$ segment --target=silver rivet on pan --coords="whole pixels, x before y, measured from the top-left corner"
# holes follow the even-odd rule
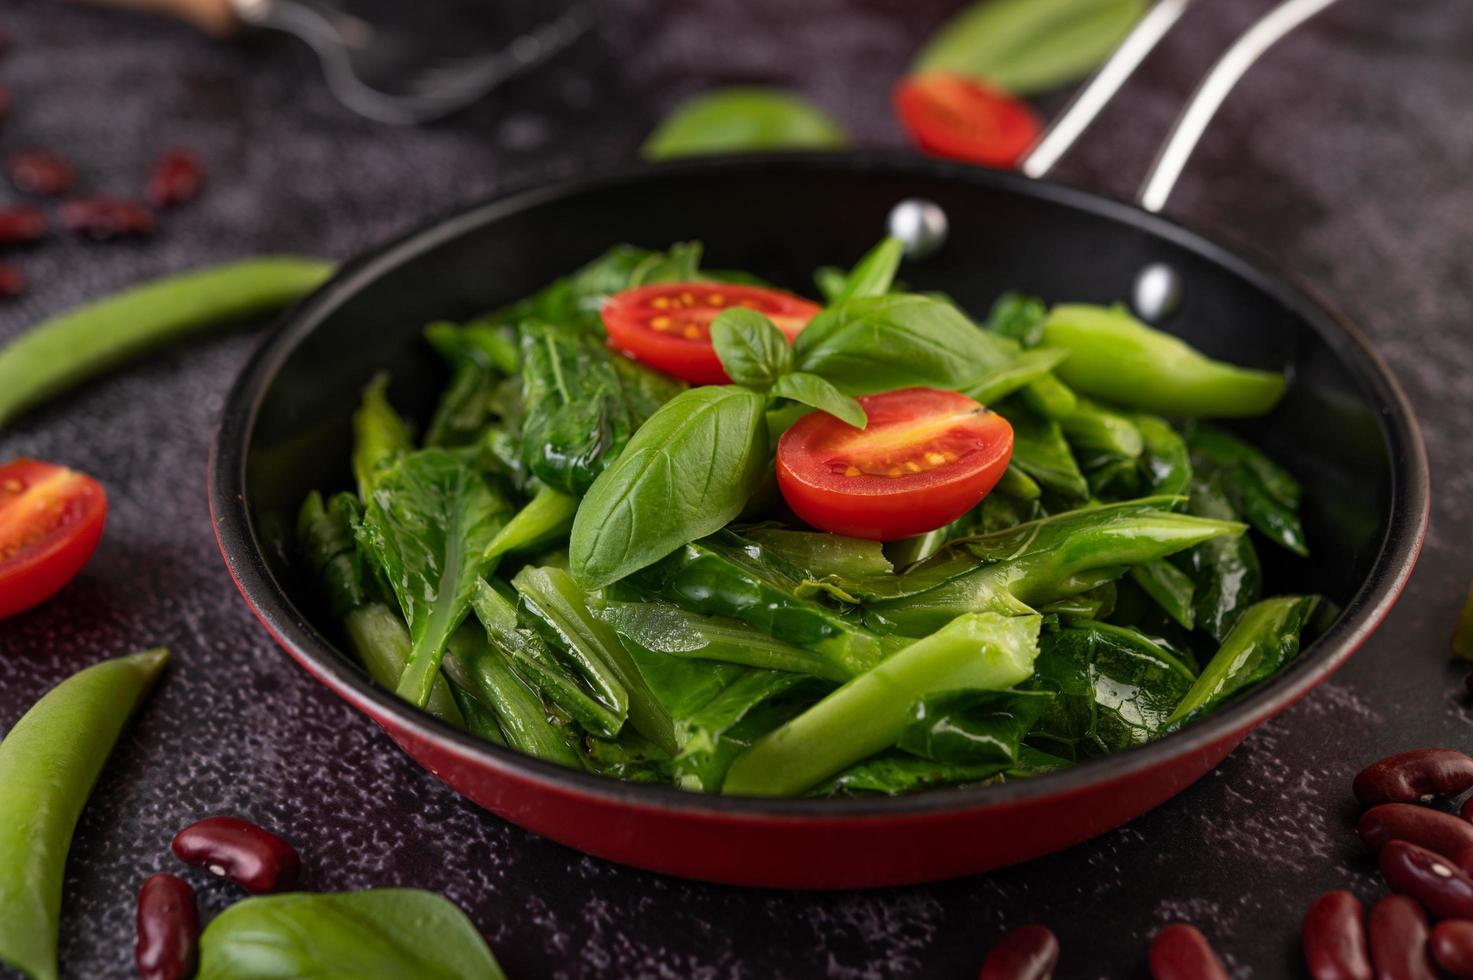
[[[1132,304],[1137,315],[1146,322],[1158,322],[1169,316],[1179,308],[1182,299],[1183,285],[1180,274],[1167,264],[1158,262],[1147,265],[1137,274],[1132,291]]]
[[[892,208],[888,217],[888,232],[903,244],[907,257],[914,259],[922,259],[938,251],[945,242],[948,231],[948,221],[944,211],[935,203],[924,199],[912,198],[901,201]]]

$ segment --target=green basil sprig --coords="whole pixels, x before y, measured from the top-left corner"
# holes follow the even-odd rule
[[[327,894],[290,893],[249,898],[230,906],[210,923],[201,936],[198,980],[268,980],[307,977],[329,980],[372,977],[389,980],[506,980],[505,975],[481,936],[459,908],[438,894],[412,889],[381,889],[358,892]]]
[[[792,351],[786,338],[768,318],[755,310],[739,307],[732,307],[724,311],[711,322],[710,332],[713,346],[729,378],[736,384],[765,390],[794,368]]]
[[[713,344],[725,370],[733,382],[767,394],[774,398],[783,398],[827,412],[858,428],[866,427],[867,417],[858,402],[818,375],[793,371],[793,354],[784,335],[762,314],[746,308],[733,308],[722,312],[712,323],[711,333]]]
[[[597,477],[584,498],[572,525],[569,552],[570,568],[584,588],[600,588],[653,563],[688,542],[717,531],[736,517],[760,484],[768,465],[769,451],[765,419],[766,397],[740,386],[711,386],[688,390],[668,402],[634,433],[622,454]]]

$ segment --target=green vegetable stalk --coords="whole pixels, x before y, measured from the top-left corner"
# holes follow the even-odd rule
[[[458,907],[436,893],[407,889],[380,889],[357,892],[320,894],[294,893],[252,897],[229,906],[211,922],[200,937],[200,962],[197,980],[289,980],[311,976],[320,980],[359,980],[368,976],[381,980],[507,980],[504,973],[475,927]]]
[[[1141,323],[1123,309],[1083,305],[1057,305],[1044,323],[1044,344],[1067,350],[1070,356],[1055,369],[1060,378],[1078,392],[1138,410],[1174,416],[1231,418],[1262,415],[1272,410],[1283,393],[1286,384],[1283,374],[1242,368],[1207,358],[1179,339]]]
[[[0,963],[10,964],[35,980],[54,980],[58,976],[57,943],[65,865],[74,830],[96,780],[123,729],[168,660],[168,652],[162,648],[100,662],[62,681],[29,709],[0,742]]]
[[[678,748],[670,718],[653,694],[611,627],[589,610],[586,596],[568,573],[553,567],[536,568],[526,567],[511,582],[521,595],[523,605],[544,638],[570,655],[601,695],[609,696],[618,691],[626,692],[629,723],[644,737],[669,754],[674,754]]]
[[[548,720],[546,710],[538,695],[513,669],[509,660],[489,645],[485,636],[468,624],[451,636],[443,663],[445,671],[460,689],[470,692],[494,713],[501,732],[509,746],[531,756],[574,768],[581,768],[581,762],[566,733]]]
[[[387,397],[389,374],[380,371],[364,389],[360,406],[353,415],[354,446],[352,456],[352,466],[360,498],[367,502],[382,470],[413,449],[413,440],[406,424],[393,408]]]
[[[906,726],[913,703],[931,694],[962,689],[1002,690],[1026,680],[1032,672],[1041,621],[1038,616],[1007,617],[993,613],[965,614],[845,684],[807,711],[763,737],[732,762],[721,790],[727,795],[788,796],[799,794],[851,765],[896,743]]]
[[[0,428],[27,409],[157,347],[226,323],[267,315],[289,305],[316,289],[334,271],[331,263],[298,257],[267,257],[241,261],[160,278],[82,306],[41,323],[0,350]]]

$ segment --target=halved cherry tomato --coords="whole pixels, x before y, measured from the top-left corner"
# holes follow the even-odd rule
[[[893,92],[893,104],[905,130],[919,149],[935,155],[1002,168],[1014,167],[1039,136],[1042,124],[1032,108],[996,87],[966,76],[942,73],[929,73],[904,79]]]
[[[916,535],[944,526],[978,504],[1000,479],[1009,462],[1014,442],[1010,423],[963,394],[929,388],[910,388],[858,398],[868,417],[868,426],[861,430],[820,411],[801,417],[780,439],[776,456],[777,483],[788,504],[800,518],[817,528],[844,535],[886,541]]]
[[[694,384],[717,384],[729,382],[710,340],[710,324],[723,309],[742,306],[763,313],[786,335],[790,343],[821,307],[792,294],[767,288],[712,282],[682,282],[657,284],[623,291],[610,298],[602,309],[602,318],[612,345],[649,366]]]
[[[58,592],[80,571],[94,552],[102,533],[108,506],[103,487],[90,477],[56,465],[20,458],[0,466],[0,620],[32,607]]]

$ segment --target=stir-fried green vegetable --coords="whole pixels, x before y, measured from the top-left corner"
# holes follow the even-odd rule
[[[656,252],[621,245],[534,295],[466,325],[432,324],[425,334],[447,365],[447,384],[428,424],[411,426],[389,404],[387,377],[373,379],[354,418],[353,493],[307,497],[298,522],[298,555],[322,603],[370,677],[450,724],[529,755],[615,777],[726,795],[887,794],[1029,776],[1159,739],[1271,678],[1298,654],[1317,597],[1268,597],[1254,541],[1265,538],[1292,559],[1308,552],[1298,481],[1237,433],[1196,420],[1268,412],[1284,388],[1283,376],[1221,364],[1111,308],[1054,306],[1018,293],[1001,297],[981,326],[950,301],[897,286],[902,249],[887,238],[849,270],[820,270],[824,309],[790,298],[762,309],[763,292],[718,284],[759,282],[743,273],[702,271],[695,243]],[[951,463],[950,427],[981,418],[1012,440],[981,490],[912,537],[881,541],[815,530],[783,506],[794,480],[863,476],[902,484]],[[691,388],[608,347],[598,311],[613,294],[636,287],[651,305],[647,329],[705,344],[731,383]],[[824,416],[838,426],[815,476],[782,470],[778,441]],[[887,401],[906,387],[941,388],[951,409],[910,418]],[[845,452],[846,438],[874,448],[863,472]],[[714,305],[701,321],[671,318],[708,298]]]

